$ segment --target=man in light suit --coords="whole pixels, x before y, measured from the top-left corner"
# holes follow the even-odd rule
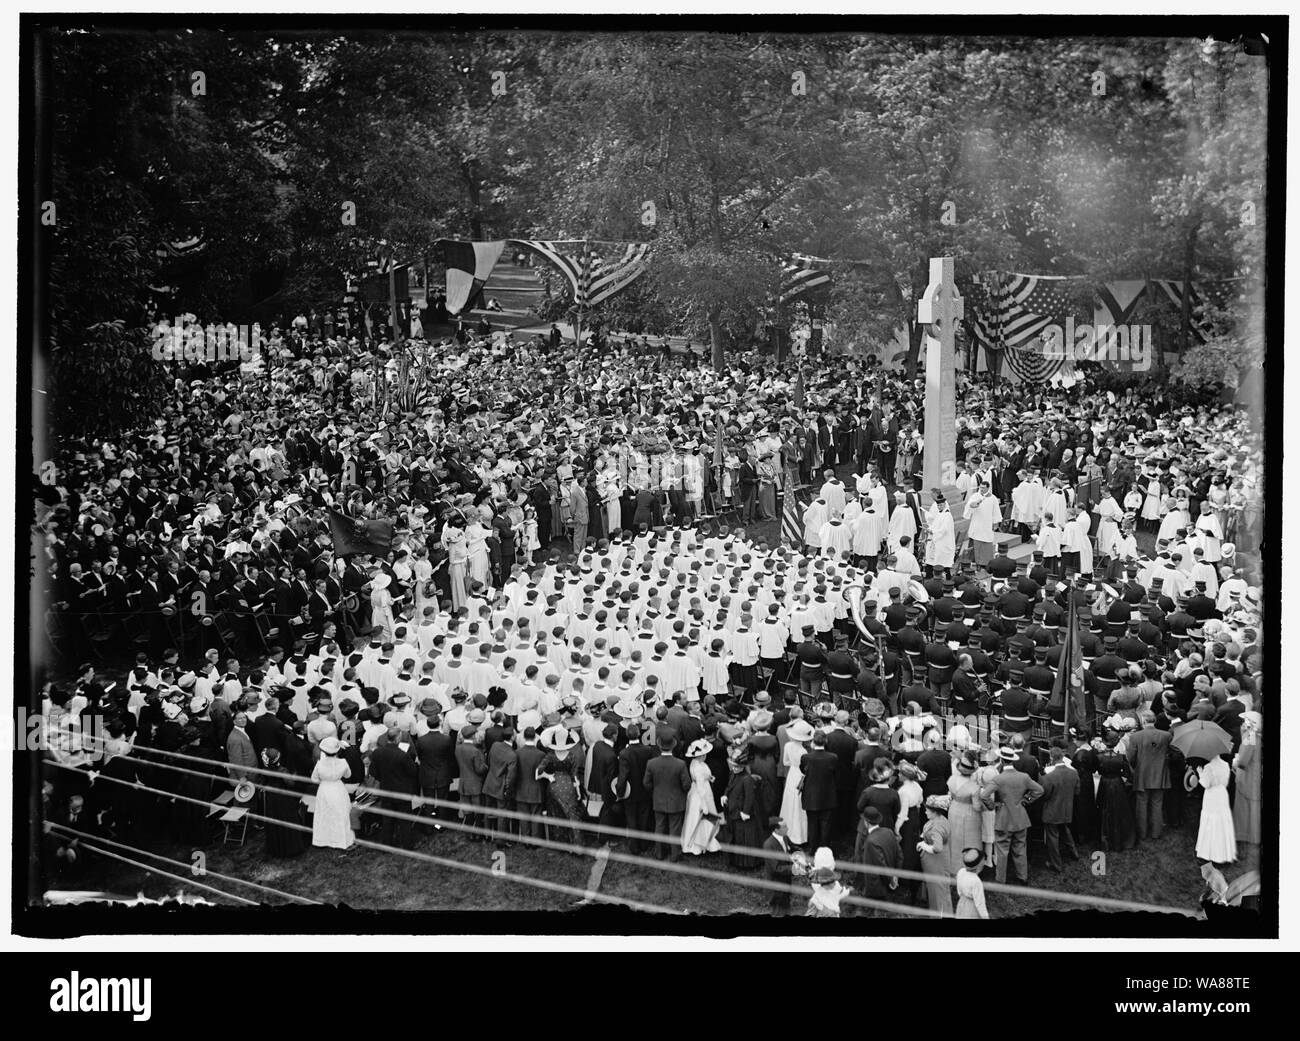
[[[1168,749],[1171,738],[1168,731],[1156,729],[1154,712],[1144,710],[1138,715],[1143,729],[1127,737],[1127,756],[1132,771],[1137,834],[1139,841],[1148,838],[1159,839],[1162,833],[1164,816],[1163,805],[1164,792],[1169,786]]]
[[[1006,883],[1008,860],[1014,860],[1017,874],[1023,885],[1028,883],[1027,832],[1031,821],[1025,807],[1043,794],[1043,788],[1027,774],[1017,769],[1019,754],[1012,748],[1003,748],[1000,753],[1001,771],[981,788],[981,797],[985,807],[995,811],[994,829],[997,854],[995,877],[998,883]]]
[[[235,781],[247,780],[256,784],[257,776],[252,771],[259,766],[257,753],[253,742],[247,733],[248,715],[243,711],[234,714],[233,727],[226,743],[229,776]]]
[[[1059,874],[1063,869],[1060,846],[1063,837],[1067,852],[1072,860],[1078,860],[1078,852],[1071,830],[1075,797],[1079,787],[1079,775],[1066,760],[1064,748],[1054,746],[1049,749],[1049,763],[1042,777],[1043,796],[1040,802],[1049,869]]]
[[[573,533],[572,542],[574,553],[581,552],[586,543],[588,526],[590,518],[585,476],[577,473],[570,488],[570,523]]]

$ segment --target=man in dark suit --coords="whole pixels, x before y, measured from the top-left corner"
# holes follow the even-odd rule
[[[274,695],[270,695],[266,702],[266,711],[256,717],[249,728],[249,735],[259,755],[267,749],[273,749],[282,755],[284,751],[284,739],[289,729],[277,715],[280,707],[279,699]]]
[[[630,831],[643,833],[653,831],[653,820],[650,797],[644,783],[647,765],[655,756],[655,749],[643,741],[643,732],[639,724],[632,723],[627,726],[628,745],[618,755],[618,770],[616,787],[623,810],[625,824]],[[648,852],[650,844],[638,835],[634,834],[629,841],[630,852],[637,854]]]
[[[507,783],[512,765],[517,757],[513,744],[514,729],[506,725],[501,730],[495,741],[488,745],[486,736],[488,772],[484,781],[483,803],[489,808],[515,809],[507,789]],[[515,820],[502,815],[492,814],[487,822],[489,827],[507,842],[515,831]],[[486,734],[492,733],[490,727]]]
[[[802,803],[808,819],[808,846],[814,851],[823,846],[831,847],[833,840],[833,819],[837,805],[837,783],[840,766],[838,757],[827,749],[827,734],[818,730],[813,736],[811,749],[799,764],[803,774],[800,784]]]
[[[863,814],[866,831],[859,834],[858,847],[855,851],[855,859],[864,864],[884,870],[863,875],[863,891],[866,898],[883,901],[891,901],[897,886],[897,878],[887,873],[900,868],[902,861],[901,847],[897,836],[891,828],[885,827],[882,814],[876,806],[867,806]]]
[[[660,859],[681,860],[681,837],[688,793],[691,786],[689,771],[684,761],[672,753],[678,739],[670,732],[658,739],[659,755],[651,759],[644,769],[643,784],[649,795],[654,814],[654,832],[658,835],[667,837],[667,841],[659,840],[657,854]]]
[[[1049,749],[1049,764],[1041,780],[1043,795],[1040,802],[1049,869],[1057,873],[1063,870],[1060,845],[1063,838],[1067,852],[1072,860],[1078,860],[1078,852],[1071,830],[1075,797],[1079,787],[1079,776],[1072,766],[1065,762],[1065,748],[1054,746]]]
[[[839,710],[836,714],[833,727],[826,732],[826,748],[838,759],[838,769],[836,779],[836,791],[837,803],[834,827],[837,834],[846,834],[853,825],[853,815],[856,804],[854,762],[859,746],[858,740],[849,730],[850,717],[847,711]]]
[[[1160,839],[1163,830],[1164,816],[1163,803],[1165,789],[1169,788],[1168,751],[1171,738],[1169,731],[1156,729],[1154,712],[1144,710],[1138,715],[1143,729],[1127,737],[1127,756],[1132,772],[1137,836],[1140,841],[1147,838]]]
[[[379,833],[379,843],[409,849],[412,839],[412,825],[413,797],[418,795],[420,790],[420,771],[408,736],[398,726],[390,726],[371,756],[370,773],[380,789],[393,794],[379,797],[380,807],[402,816],[383,815]]]
[[[1043,788],[1025,773],[1017,769],[1019,755],[1012,748],[1002,748],[1001,753],[1001,771],[980,789],[984,807],[995,811],[994,825],[997,854],[995,877],[999,883],[1006,883],[1008,861],[1014,860],[1017,874],[1023,884],[1028,884],[1027,834],[1030,820],[1026,807],[1042,795]]]
[[[789,887],[792,883],[792,849],[787,836],[788,830],[784,822],[778,817],[772,817],[770,823],[772,831],[761,847],[769,856],[764,859],[766,878],[770,882]],[[771,889],[770,908],[773,914],[789,913],[791,901],[790,889],[781,890]]]
[[[545,758],[545,753],[537,744],[535,728],[528,726],[523,732],[522,741],[507,775],[505,790],[509,798],[512,794],[517,812],[527,815],[528,819],[519,821],[519,830],[521,837],[542,837],[542,827],[540,819],[545,800],[544,782],[538,781],[536,777],[537,768]]]
[[[441,729],[439,716],[435,714],[428,720],[429,730],[415,740],[419,764],[418,780],[420,793],[424,798],[450,801],[450,784],[456,773],[453,737]],[[432,813],[435,820],[449,817],[454,811],[445,806],[435,806]]]
[[[603,728],[601,740],[592,747],[590,774],[588,788],[591,794],[602,799],[597,823],[606,826],[617,826],[619,816],[616,787],[619,771],[619,760],[615,750],[615,743],[619,735],[619,725],[610,722]],[[604,834],[600,840],[605,845],[611,844],[614,837]]]
[[[941,747],[934,747],[921,752],[916,762],[917,767],[925,773],[925,780],[922,784],[922,797],[941,796],[948,793],[948,780],[952,773],[952,755]]]

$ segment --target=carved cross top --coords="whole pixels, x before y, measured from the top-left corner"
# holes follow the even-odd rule
[[[930,335],[947,345],[952,345],[957,323],[964,315],[964,302],[957,289],[953,274],[953,259],[949,257],[931,258],[930,273],[930,282],[918,303],[918,322],[929,327]]]

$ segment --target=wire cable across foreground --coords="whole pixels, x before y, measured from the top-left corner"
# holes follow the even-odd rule
[[[1014,897],[1027,897],[1100,909],[1191,916],[1193,912],[1183,908],[1097,896],[986,881],[983,885],[987,893],[1000,893]],[[575,820],[555,821],[554,826],[620,839],[634,838],[654,844],[662,843],[664,835]],[[191,771],[153,759],[155,754],[213,766],[224,766],[223,762],[173,751],[144,747],[136,761],[150,765],[211,778],[221,776],[210,771]],[[899,868],[885,868],[846,860],[837,863],[837,870],[924,882],[934,880],[922,872]],[[535,822],[535,817],[509,809],[475,804],[473,813],[513,821]],[[783,861],[785,856],[754,847],[738,846],[719,842],[720,851],[771,861]],[[385,807],[367,806],[367,812],[425,824],[428,818]],[[457,801],[417,795],[421,804],[462,811],[465,805]],[[936,912],[880,901],[878,906],[895,914],[911,913],[926,917]],[[377,797],[410,802],[412,794],[367,787],[364,791]],[[243,772],[285,778],[285,773],[256,767],[240,767]],[[761,881],[744,876],[713,872],[739,884]],[[638,858],[643,866],[663,870],[666,862],[647,858]],[[495,832],[481,831],[487,836],[499,838]],[[103,742],[103,738],[86,735],[88,739]],[[581,847],[572,847],[577,852],[590,852]],[[685,867],[683,871],[711,870]],[[511,841],[520,841],[519,835],[511,835]],[[281,791],[285,794],[304,794],[300,792]],[[445,827],[453,822],[440,821]]]
[[[440,857],[419,851],[390,846],[357,838],[355,845],[434,864],[441,867],[464,871],[489,877],[496,881],[512,881],[564,895],[574,896],[582,900],[626,906],[633,910],[664,914],[682,914],[682,911],[630,898],[618,897],[516,873]],[[145,791],[171,799],[210,808],[210,801],[182,795],[124,779],[102,776],[96,779],[139,791]],[[313,829],[309,826],[285,821],[248,811],[246,815],[249,819],[311,834]],[[67,764],[55,763],[58,768],[80,772],[78,768]],[[257,903],[250,900],[243,900],[248,903]]]
[[[59,833],[90,841],[100,845],[107,845],[122,850],[127,850],[189,870],[193,873],[193,865],[147,850],[142,847],[122,843],[89,833],[55,822],[48,822],[46,827]],[[208,877],[241,885],[288,899],[295,902],[311,905],[320,905],[322,902],[259,883],[207,869],[205,865],[200,877]]]

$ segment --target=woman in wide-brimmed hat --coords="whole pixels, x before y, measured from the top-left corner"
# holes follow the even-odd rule
[[[951,837],[948,814],[952,799],[949,795],[931,795],[925,801],[924,808],[926,819],[916,850],[920,853],[921,869],[926,876],[925,884],[928,909],[950,916],[954,913],[950,889],[951,874],[949,869]]]
[[[712,789],[713,775],[705,759],[713,749],[712,742],[706,738],[699,738],[691,743],[686,750],[685,756],[688,761],[688,770],[691,780],[681,838],[682,853],[694,855],[717,852],[721,849],[717,837],[721,824]]]
[[[762,780],[750,772],[750,752],[745,742],[730,745],[727,750],[729,777],[722,803],[726,824],[726,840],[729,845],[756,849],[762,847],[765,838],[764,825],[765,804],[759,790]],[[748,870],[759,866],[763,863],[758,857],[732,850],[728,855],[729,866]]]
[[[582,756],[575,751],[580,743],[578,731],[564,726],[552,726],[544,732],[539,743],[547,753],[536,769],[536,779],[547,781],[547,812],[552,819],[582,822],[586,819],[581,783]],[[584,844],[584,832],[574,827],[569,841],[580,846]]]
[[[319,747],[321,755],[312,773],[312,780],[318,782],[313,818],[312,846],[346,850],[352,847],[355,839],[351,824],[351,800],[343,781],[351,777],[351,768],[341,754],[343,746],[336,736],[330,735],[321,741]]]
[[[951,800],[946,814],[950,837],[947,847],[947,867],[949,876],[955,876],[961,865],[962,852],[967,846],[983,847],[983,820],[984,810],[980,795],[980,785],[974,777],[980,767],[979,758],[975,751],[968,749],[957,759],[955,773],[948,779],[947,786]]]
[[[779,814],[787,824],[789,841],[796,846],[807,842],[808,832],[807,814],[802,804],[800,785],[803,777],[801,762],[807,751],[807,746],[814,734],[813,727],[805,720],[801,718],[793,721],[786,727],[787,741],[784,753],[784,761],[787,771]]]

